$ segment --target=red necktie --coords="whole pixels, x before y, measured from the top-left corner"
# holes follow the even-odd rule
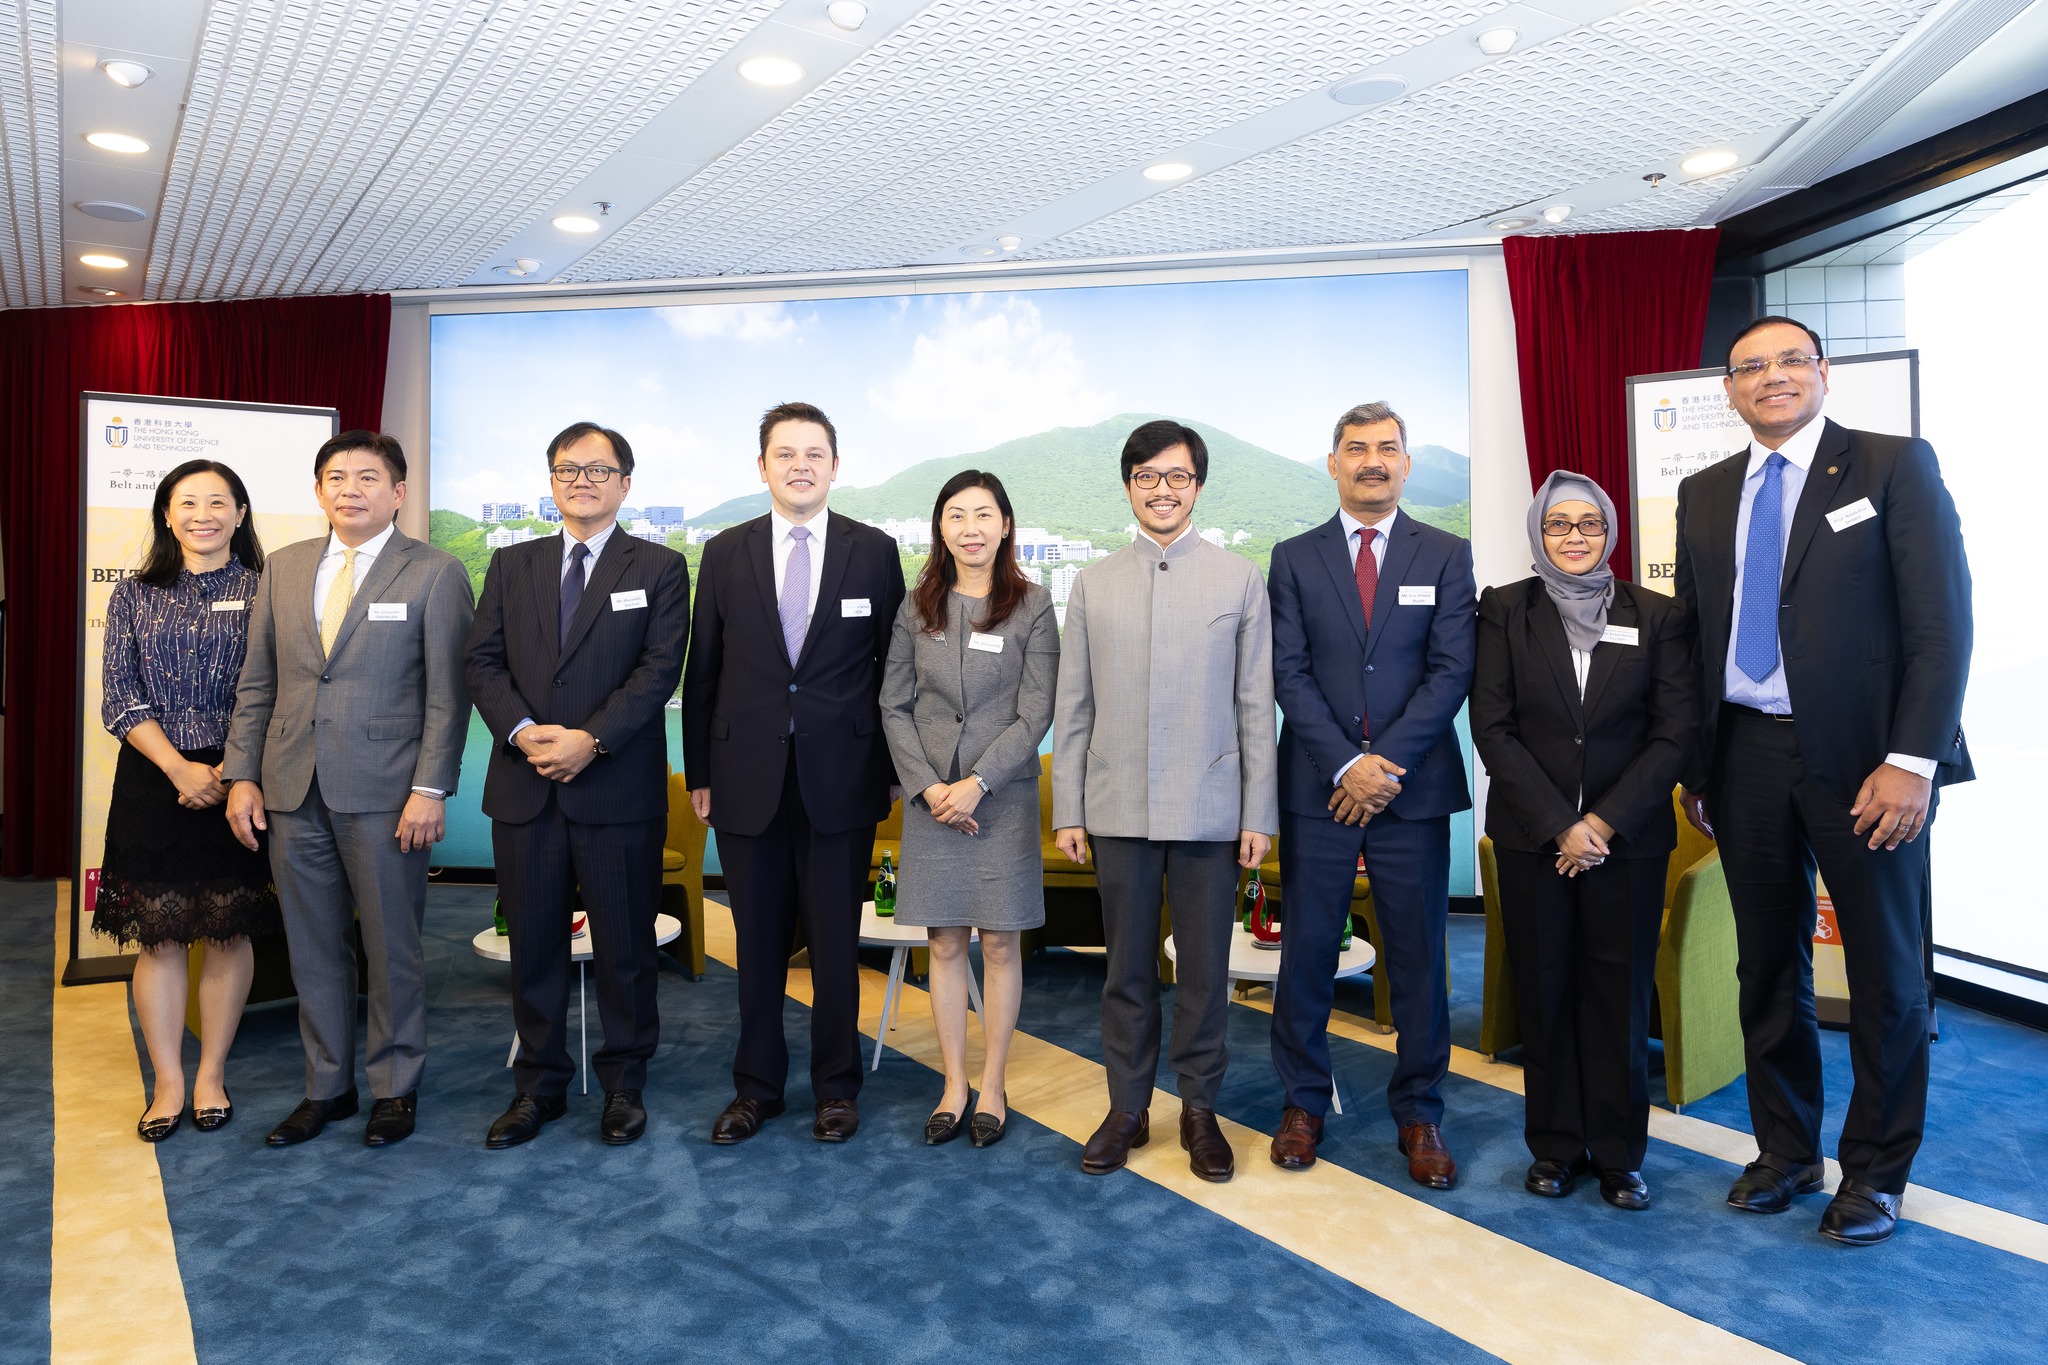
[[[1360,542],[1355,564],[1355,576],[1366,625],[1369,631],[1371,625],[1378,582],[1379,570],[1372,548],[1378,533],[1376,528],[1366,527],[1357,532]]]

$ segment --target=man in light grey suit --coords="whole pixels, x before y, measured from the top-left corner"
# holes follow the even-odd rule
[[[307,1064],[307,1098],[267,1136],[273,1147],[302,1143],[359,1108],[354,1065],[356,975],[351,923],[359,920],[369,969],[367,1070],[374,1102],[364,1142],[382,1147],[412,1134],[425,1055],[425,986],[421,932],[429,849],[445,835],[443,800],[456,786],[468,717],[462,649],[473,615],[472,585],[460,560],[398,532],[392,521],[405,498],[406,461],[397,440],[360,429],[335,436],[315,454],[316,493],[332,527],[327,537],[290,545],[271,556],[250,611],[249,645],[223,761],[229,822],[245,846],[258,847],[255,830],[270,829],[272,866],[284,915]]]
[[[1083,1171],[1106,1175],[1149,1140],[1149,1108],[1162,1040],[1157,969],[1162,879],[1171,908],[1178,961],[1172,1053],[1182,1104],[1181,1141],[1196,1176],[1220,1183],[1233,1175],[1232,1154],[1213,1110],[1226,1065],[1227,968],[1238,867],[1257,866],[1278,826],[1277,763],[1270,622],[1263,580],[1252,563],[1199,538],[1191,520],[1209,460],[1203,438],[1189,427],[1164,419],[1143,424],[1127,439],[1120,462],[1140,533],[1131,544],[1080,572],[1068,599],[1054,727],[1054,818],[1056,844],[1076,863],[1087,861],[1092,835],[1109,962],[1101,1017],[1112,1108],[1083,1151]]]

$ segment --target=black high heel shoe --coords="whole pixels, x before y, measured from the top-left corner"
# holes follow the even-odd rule
[[[233,1116],[232,1098],[223,1091],[226,1102],[222,1107],[193,1109],[193,1124],[198,1130],[208,1132],[214,1131],[226,1125]]]
[[[977,1112],[973,1115],[969,1128],[970,1142],[976,1148],[989,1147],[1002,1140],[1007,1131],[1007,1098],[1006,1093],[1003,1098],[1005,1113],[1003,1118],[998,1119],[988,1114]]]
[[[943,1145],[957,1139],[966,1126],[964,1118],[949,1111],[942,1111],[931,1114],[924,1129],[925,1144],[931,1146]],[[966,1108],[971,1110],[974,1098],[970,1092]]]
[[[168,1118],[149,1119],[146,1115],[138,1122],[137,1128],[138,1136],[144,1141],[150,1143],[160,1143],[175,1133],[181,1125],[186,1111],[182,1109]]]

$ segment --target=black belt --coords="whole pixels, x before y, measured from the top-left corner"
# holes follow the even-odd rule
[[[1779,723],[1792,723],[1794,719],[1793,715],[1772,713],[1730,701],[1722,702],[1724,708],[1756,718]]]

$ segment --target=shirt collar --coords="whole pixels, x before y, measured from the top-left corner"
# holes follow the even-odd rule
[[[1815,457],[1826,419],[1822,414],[1817,416],[1784,441],[1777,451],[1804,473],[1808,471]],[[1750,446],[1750,458],[1745,477],[1753,476],[1764,467],[1771,450],[1754,438]]]
[[[1149,535],[1140,530],[1134,534],[1133,545],[1143,557],[1159,560],[1173,558],[1192,551],[1194,547],[1186,543],[1193,537],[1196,544],[1200,544],[1194,519],[1190,518],[1183,531],[1163,547]]]
[[[589,559],[596,560],[601,556],[609,539],[618,528],[615,520],[603,530],[581,542],[588,548]],[[577,540],[565,527],[561,534],[562,542],[562,553],[565,564],[573,551],[573,547]]]
[[[790,533],[797,525],[771,506],[770,517],[775,540],[779,542],[789,539]],[[820,509],[820,513],[804,524],[814,544],[822,543],[830,513],[825,509]]]
[[[357,561],[373,560],[389,542],[396,529],[395,521],[382,532],[357,548]],[[331,530],[324,558],[341,556],[347,548]]]
[[[1392,525],[1401,512],[1397,507],[1377,522],[1365,523],[1354,517],[1346,510],[1340,507],[1338,514],[1348,540],[1362,529],[1377,529],[1382,539],[1390,539]]]

